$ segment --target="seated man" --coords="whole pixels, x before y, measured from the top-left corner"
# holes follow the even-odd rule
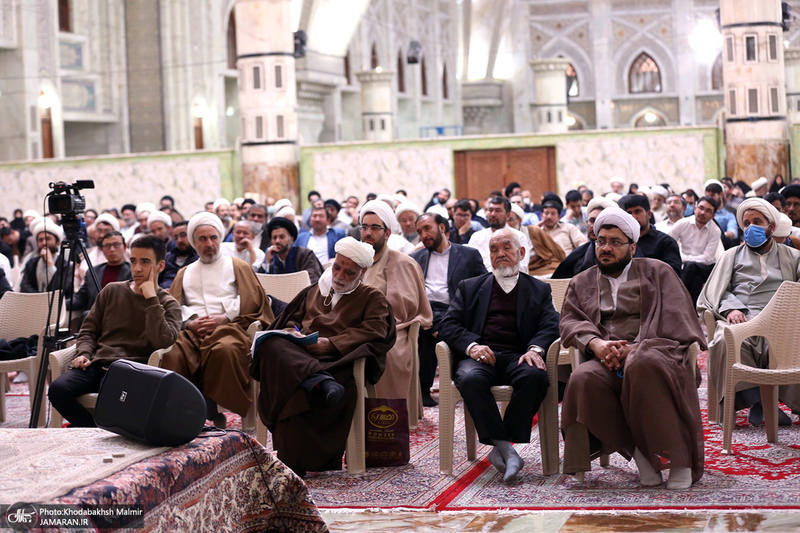
[[[653,486],[662,484],[661,470],[670,469],[668,489],[685,489],[701,477],[703,470],[703,437],[697,388],[700,382],[699,370],[689,363],[689,347],[695,341],[705,348],[705,339],[688,294],[673,270],[660,260],[633,257],[641,225],[630,215],[618,208],[604,209],[595,222],[597,265],[574,277],[567,290],[560,326],[563,345],[580,349],[586,359],[570,376],[562,406],[562,428],[565,444],[563,471],[582,481],[584,472],[590,470],[592,457],[618,452],[629,460],[635,458],[643,486]]]
[[[287,219],[280,217],[275,217],[268,223],[265,240],[270,240],[272,244],[266,251],[264,260],[258,271],[270,274],[286,274],[306,270],[312,285],[317,283],[322,272],[322,267],[314,252],[308,248],[294,245],[298,232],[296,225]]]
[[[159,276],[159,285],[165,289],[169,289],[178,271],[184,266],[194,263],[199,257],[189,241],[188,236],[187,229],[189,221],[185,220],[175,223],[173,231],[173,239],[174,245],[171,250],[167,252],[164,269]]]
[[[110,364],[119,359],[124,359],[146,363],[152,352],[169,347],[177,339],[181,324],[180,304],[164,290],[157,286],[158,273],[164,268],[165,244],[155,236],[142,236],[131,245],[131,266],[133,282],[126,281],[109,283],[99,294],[81,329],[76,342],[77,357],[71,362],[71,368],[51,384],[48,395],[52,404],[70,423],[72,427],[95,427],[93,416],[76,400],[81,395],[98,392],[102,380]]]
[[[420,329],[431,328],[433,317],[430,304],[426,295],[424,277],[420,266],[406,254],[390,249],[388,243],[389,236],[393,234],[391,228],[395,220],[393,211],[386,202],[378,200],[365,203],[360,213],[361,229],[361,240],[374,248],[374,262],[363,277],[364,283],[381,291],[386,297],[396,318],[397,340],[386,359],[386,369],[375,389],[378,398],[408,398],[412,381],[418,379],[418,375],[413,373],[413,345],[407,331],[414,322],[420,323]],[[410,418],[417,413],[409,413]]]
[[[80,318],[81,323],[92,307],[100,290],[112,282],[132,280],[131,264],[125,260],[125,243],[120,232],[112,231],[105,234],[97,245],[103,252],[106,261],[93,267],[97,280],[100,284],[99,289],[95,284],[93,278],[89,275],[85,276],[83,283],[80,288],[71,299],[65,300],[67,310],[87,310]],[[80,328],[75,328],[74,331]]]
[[[220,250],[223,256],[235,257],[251,265],[254,270],[257,270],[264,261],[265,253],[254,245],[253,239],[255,234],[250,221],[244,220],[235,223],[232,233],[233,238],[233,242],[225,242],[220,244]]]
[[[23,267],[20,292],[27,293],[38,293],[61,289],[67,296],[71,296],[73,288],[73,279],[72,264],[68,262],[59,253],[59,245],[64,236],[63,229],[48,218],[44,218],[33,224],[30,230],[38,247],[38,254],[32,254]],[[69,272],[62,275],[62,269],[69,269]]]
[[[293,246],[300,246],[309,248],[314,252],[322,265],[327,263],[335,256],[334,246],[337,241],[345,237],[345,233],[342,229],[328,227],[328,217],[327,212],[324,206],[316,203],[312,208],[310,219],[311,231],[300,233]],[[276,216],[280,216],[276,212]]]
[[[779,217],[777,210],[763,199],[748,198],[739,205],[736,217],[740,226],[744,229],[744,243],[725,252],[714,268],[697,302],[698,311],[711,311],[717,319],[717,327],[708,351],[708,380],[716,384],[718,397],[722,401],[726,390],[725,377],[727,365],[726,344],[723,332],[725,325],[746,322],[760,313],[784,281],[798,281],[800,277],[800,251],[775,243],[772,237]],[[737,387],[735,405],[737,410],[749,407],[748,420],[753,425],[760,425],[764,419],[759,388],[740,382]],[[741,348],[742,363],[756,368],[769,368],[768,342],[762,337],[751,337],[744,341]],[[800,386],[796,385],[779,387],[779,400],[794,410],[800,410]],[[779,424],[786,425],[792,423],[788,416],[779,410]]]
[[[560,198],[553,194],[548,193],[542,204],[542,209],[541,220],[538,225],[560,246],[564,249],[565,255],[569,255],[574,250],[588,241],[587,236],[583,234],[577,226],[566,222],[561,221],[561,213],[563,206]]]
[[[670,231],[669,235],[678,242],[682,263],[681,279],[692,297],[692,302],[696,302],[698,297],[716,262],[723,249],[721,238],[722,232],[713,219],[718,205],[712,197],[704,196],[698,200],[694,210],[694,214],[677,222]]]
[[[242,416],[246,415],[253,401],[248,373],[250,340],[246,329],[256,320],[269,324],[273,317],[265,295],[251,267],[240,259],[222,256],[219,249],[225,231],[221,221],[215,214],[201,212],[192,217],[188,226],[188,237],[199,254],[199,261],[182,268],[178,273],[169,292],[182,306],[183,329],[171,351],[164,355],[161,366],[179,373],[193,382],[207,398],[209,418],[219,427],[224,425],[224,416],[217,416],[217,403]]]
[[[550,277],[558,266],[565,258],[564,250],[542,229],[536,224],[521,226],[525,214],[520,206],[512,203],[512,210],[507,219],[508,225],[513,228],[528,234],[535,251],[529,252],[528,271],[529,275],[540,277]]]
[[[450,346],[454,360],[454,381],[474,421],[481,443],[495,446],[489,454],[489,461],[504,474],[504,481],[512,481],[523,466],[523,462],[510,443],[529,443],[533,417],[545,397],[549,383],[544,360],[548,348],[558,337],[558,315],[553,306],[550,285],[518,271],[525,252],[512,229],[500,229],[492,235],[489,245],[493,272],[462,281],[439,330],[439,338]],[[500,413],[491,390],[494,385],[511,385],[514,389],[503,418]]]
[[[437,405],[430,392],[434,381],[437,365],[435,347],[438,340],[438,329],[456,293],[458,285],[462,280],[486,274],[487,272],[479,252],[472,248],[449,242],[448,236],[448,221],[436,213],[426,213],[419,216],[416,222],[416,228],[424,248],[414,252],[409,256],[421,266],[425,280],[425,291],[433,313],[433,320],[431,328],[421,330],[419,336],[419,375],[423,405],[431,407]]]
[[[645,257],[661,260],[671,266],[678,276],[680,276],[682,263],[679,249],[676,240],[656,229],[654,225],[650,223],[651,213],[650,204],[648,199],[645,195],[629,194],[619,200],[619,207],[629,213],[640,225],[640,233],[636,248],[641,250]]]
[[[335,257],[332,267],[324,272],[318,283],[300,293],[269,328],[304,334],[319,333],[317,344],[302,347],[284,339],[273,337],[265,339],[252,359],[249,373],[262,384],[258,401],[260,418],[272,433],[279,459],[302,476],[307,471],[339,470],[357,401],[353,369],[354,361],[366,358],[366,379],[371,383],[377,382],[384,370],[386,354],[395,342],[394,317],[386,299],[380,291],[361,282],[373,259],[373,248],[348,236],[335,244]]]

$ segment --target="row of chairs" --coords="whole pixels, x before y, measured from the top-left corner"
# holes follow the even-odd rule
[[[762,391],[766,417],[768,442],[775,442],[777,434],[777,385],[800,382],[800,353],[790,350],[799,330],[797,320],[791,312],[800,302],[800,283],[785,282],[767,307],[756,319],[741,325],[726,327],[725,337],[728,344],[728,367],[727,396],[731,397],[739,380],[754,383],[765,380]],[[48,294],[29,294],[9,293],[0,302],[0,339],[44,333],[37,327],[45,322]],[[456,404],[461,398],[452,381],[450,352],[446,344],[440,342],[437,348],[440,371],[440,469],[444,473],[452,474],[454,413]],[[556,388],[552,386],[539,412],[539,418],[544,474],[558,472],[558,422]],[[348,470],[352,475],[364,472],[364,398],[375,394],[367,388],[362,361],[354,370],[359,398],[348,444]],[[288,302],[309,284],[307,272],[300,272],[295,274],[258,276],[266,293]],[[769,339],[771,349],[770,370],[754,369],[741,364],[740,349],[742,340],[757,333]],[[557,383],[557,365],[568,364],[574,369],[580,361],[576,349],[562,349],[557,340],[549,349],[547,359],[550,383]],[[0,363],[0,376],[5,377],[5,372],[22,371],[29,373],[32,402],[37,370],[35,357]],[[422,415],[418,380],[413,380],[409,394],[409,415],[412,430]],[[51,354],[52,379],[56,379],[74,357],[74,350],[67,349]],[[258,440],[265,445],[268,432],[257,416],[255,404],[243,421],[244,428],[255,427]],[[723,447],[725,453],[730,453],[734,412],[732,402],[728,402],[725,417]],[[560,311],[569,280],[547,280],[552,289],[554,306]],[[476,453],[475,429],[469,413],[465,411],[468,459],[474,460]],[[718,423],[718,401],[715,386],[709,382],[709,422]],[[511,387],[494,387],[495,398],[503,405],[510,399]],[[713,314],[704,315],[709,339],[713,338],[716,326]],[[61,426],[61,415],[51,410],[52,428]],[[165,349],[151,355],[151,364],[158,365]],[[96,396],[89,395],[81,401],[88,407],[93,407]],[[5,417],[4,394],[0,394],[0,416]],[[258,383],[253,381],[254,399],[258,393]],[[418,325],[409,334],[418,336]],[[257,323],[250,331],[251,337],[257,330]],[[39,425],[44,425],[44,410]]]

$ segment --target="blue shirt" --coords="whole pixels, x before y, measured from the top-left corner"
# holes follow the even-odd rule
[[[722,229],[723,233],[725,233],[729,231],[733,233],[733,237],[734,239],[738,238],[738,226],[736,216],[729,211],[721,207],[715,214],[715,221],[719,224]]]

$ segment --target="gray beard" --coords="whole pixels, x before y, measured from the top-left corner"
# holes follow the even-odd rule
[[[498,268],[492,268],[493,275],[497,278],[508,278],[513,277],[519,273],[519,264],[512,266],[505,266]]]
[[[217,252],[213,259],[207,260],[204,255],[200,255],[199,260],[201,263],[206,264],[211,264],[217,261],[221,256],[221,252]]]

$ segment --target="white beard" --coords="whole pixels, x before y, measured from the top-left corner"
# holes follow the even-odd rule
[[[513,277],[517,275],[519,271],[519,263],[517,263],[512,266],[505,266],[498,268],[492,268],[492,272],[496,278],[508,278]]]

